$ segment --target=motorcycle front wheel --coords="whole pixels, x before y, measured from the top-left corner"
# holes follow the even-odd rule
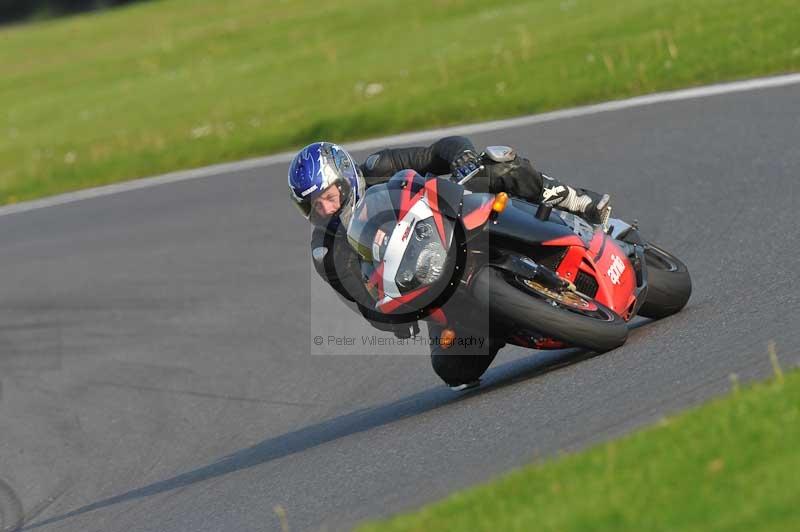
[[[626,342],[628,331],[627,324],[617,313],[593,299],[574,292],[556,292],[533,281],[523,279],[488,266],[479,273],[473,284],[473,295],[487,305],[492,315],[517,324],[521,328],[537,330],[545,336],[554,338],[572,345],[600,353],[613,350]]]

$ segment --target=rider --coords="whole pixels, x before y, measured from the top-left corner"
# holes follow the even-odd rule
[[[316,142],[305,147],[294,157],[289,167],[288,180],[290,195],[301,212],[314,226],[312,237],[312,253],[316,269],[329,281],[320,268],[327,249],[324,245],[324,235],[334,233],[340,225],[346,227],[356,203],[369,186],[385,182],[399,170],[410,169],[422,174],[466,176],[481,165],[485,168],[469,181],[468,189],[475,192],[505,192],[512,196],[536,203],[546,202],[550,205],[579,215],[593,223],[599,223],[603,212],[609,205],[609,195],[601,195],[586,189],[574,188],[536,170],[529,160],[510,152],[507,161],[497,162],[481,156],[468,138],[457,136],[443,138],[429,146],[381,150],[368,156],[363,165],[358,165],[351,155],[338,145],[326,142]]]
[[[429,146],[381,150],[368,156],[363,164],[358,165],[351,155],[338,145],[326,142],[316,142],[300,150],[290,164],[288,175],[289,192],[293,202],[314,227],[311,242],[313,263],[319,275],[347,300],[356,302],[362,314],[378,328],[392,331],[402,338],[416,332],[416,325],[386,324],[376,311],[359,304],[366,290],[356,267],[335,267],[356,261],[356,256],[346,241],[346,229],[356,204],[369,186],[385,182],[400,170],[411,169],[422,175],[430,174],[439,175],[450,173],[461,178],[484,166],[466,185],[472,192],[502,192],[535,203],[544,203],[575,213],[594,223],[599,223],[604,210],[609,207],[609,196],[566,185],[536,170],[530,161],[507,149],[502,157],[482,156],[469,139],[457,136],[443,138]]]

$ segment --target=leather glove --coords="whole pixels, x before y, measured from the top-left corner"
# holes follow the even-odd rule
[[[481,164],[481,160],[480,156],[471,150],[465,150],[458,155],[451,163],[451,170],[452,176],[458,179],[464,178],[472,172],[479,168]]]

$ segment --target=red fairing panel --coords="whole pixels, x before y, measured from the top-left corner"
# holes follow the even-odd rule
[[[444,312],[441,308],[436,308],[430,313],[430,317],[439,324],[443,326],[447,326],[447,318]]]
[[[446,245],[450,243],[447,241],[444,229],[444,224],[441,213],[439,212],[438,203],[438,181],[435,179],[431,179],[426,182],[425,186],[426,196],[428,200],[428,204],[433,214],[434,221],[442,243]]]
[[[566,245],[567,250],[557,270],[558,276],[571,282],[575,282],[580,271],[597,280],[598,288],[595,299],[619,314],[625,319],[630,319],[629,310],[635,299],[636,282],[633,267],[624,252],[616,245],[612,239],[603,233],[596,233],[587,249],[580,238],[566,237],[543,243],[547,245]]]
[[[507,344],[515,345],[531,349],[544,350],[556,350],[569,348],[569,345],[561,341],[546,337],[542,338],[536,338],[519,335],[515,335],[507,339]]]
[[[613,239],[602,233],[597,233],[591,243],[589,253],[593,259],[596,270],[599,287],[597,299],[603,302],[626,319],[630,318],[628,311],[635,299],[636,279],[633,267],[625,253],[617,246]]]
[[[540,243],[544,246],[575,246],[583,248],[585,247],[583,240],[576,235],[569,235],[566,236],[547,241]]]
[[[466,230],[472,230],[486,223],[492,211],[493,200],[488,200],[479,207],[467,214],[463,215],[462,220]]]

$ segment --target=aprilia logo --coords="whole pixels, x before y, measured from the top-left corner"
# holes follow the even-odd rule
[[[621,258],[615,255],[611,255],[612,263],[607,273],[613,284],[617,285],[620,284],[620,280],[621,276],[625,270],[625,265]]]

